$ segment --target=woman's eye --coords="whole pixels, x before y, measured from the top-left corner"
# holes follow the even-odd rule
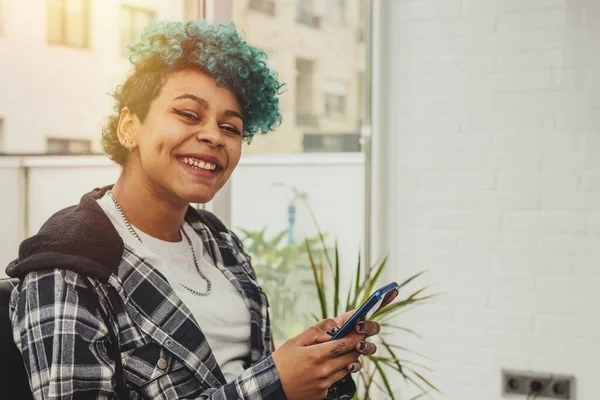
[[[231,125],[221,125],[220,128],[226,131],[237,135],[241,135],[241,132],[235,127]]]
[[[198,121],[199,119],[199,117],[193,113],[182,111],[183,110],[174,109],[174,111],[176,114],[181,116],[189,120],[194,121]]]

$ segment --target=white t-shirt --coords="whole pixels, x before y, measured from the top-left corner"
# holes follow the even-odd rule
[[[107,194],[97,201],[107,215],[126,244],[164,275],[178,296],[191,312],[204,334],[227,381],[233,380],[244,371],[244,361],[250,357],[251,316],[248,308],[241,294],[215,265],[208,252],[204,251],[202,240],[188,223],[184,223],[182,227],[191,239],[199,266],[203,273],[212,283],[211,295],[205,296],[198,296],[188,291],[180,283],[199,292],[206,292],[207,286],[206,282],[199,274],[195,266],[192,253],[187,241],[183,236],[181,242],[168,242],[152,237],[133,227],[143,242],[141,243],[131,234],[111,198]]]

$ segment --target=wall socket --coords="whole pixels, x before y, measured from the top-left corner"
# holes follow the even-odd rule
[[[549,374],[509,370],[502,370],[502,391],[503,395],[518,394],[528,396],[535,395],[537,399],[552,399],[575,400],[575,376]]]

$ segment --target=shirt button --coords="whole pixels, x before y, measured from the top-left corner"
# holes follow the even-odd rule
[[[162,370],[165,370],[167,367],[167,361],[165,359],[161,358],[158,362],[158,368]]]

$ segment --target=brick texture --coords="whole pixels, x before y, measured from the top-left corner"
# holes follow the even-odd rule
[[[600,221],[600,74],[600,47],[596,44],[600,33],[600,2],[593,0],[389,0],[387,6],[386,50],[388,81],[387,116],[390,167],[387,202],[391,216],[388,233],[394,277],[405,276],[416,270],[428,269],[422,281],[444,293],[430,305],[402,315],[401,324],[423,333],[424,341],[400,335],[397,342],[433,357],[431,378],[445,394],[433,397],[454,400],[476,399],[501,400],[500,375],[503,368],[576,375],[578,399],[598,399],[595,386],[600,365]],[[410,399],[406,385],[397,383],[398,392]]]

